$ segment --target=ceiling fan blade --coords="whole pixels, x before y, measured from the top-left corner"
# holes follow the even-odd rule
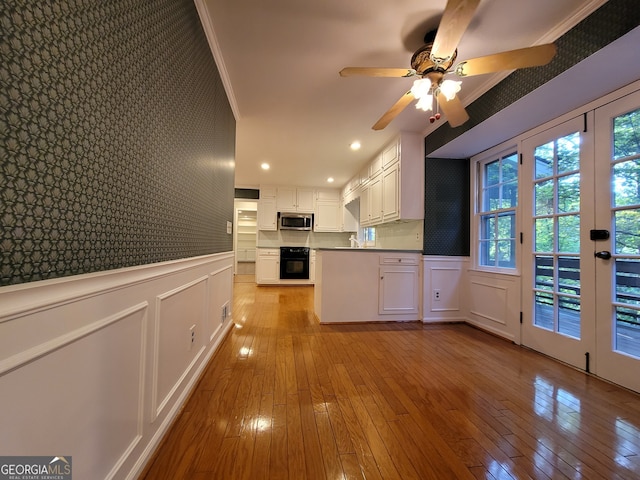
[[[445,60],[451,57],[454,53],[476,10],[480,0],[448,0],[446,7],[439,25],[436,34],[431,51],[431,57]]]
[[[414,100],[415,98],[411,91],[408,91],[386,112],[383,115],[374,125],[372,128],[374,130],[382,130]]]
[[[456,127],[461,125],[467,121],[469,117],[461,102],[456,95],[452,100],[447,100],[444,94],[440,93],[437,97],[439,105],[446,117],[451,127]]]
[[[339,73],[341,77],[356,76],[383,77],[410,77],[416,75],[416,71],[412,69],[402,68],[383,68],[361,67],[347,67],[342,69]]]
[[[549,63],[556,53],[556,46],[552,43],[509,51],[471,59],[460,63],[455,69],[455,73],[462,77],[485,74],[505,70],[511,70],[528,67],[541,66]]]

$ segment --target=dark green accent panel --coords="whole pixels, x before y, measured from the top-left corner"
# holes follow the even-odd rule
[[[240,199],[259,199],[259,191],[258,189],[236,188],[235,191],[235,198]]]
[[[0,286],[183,258],[232,250],[232,237],[226,233],[226,222],[233,219],[235,135],[235,120],[192,0],[57,0],[45,2],[5,0],[0,3],[0,206]]]
[[[470,165],[469,159],[443,159],[427,158],[425,168],[425,210],[424,233],[424,255],[458,256],[468,256],[470,252]]]
[[[566,70],[630,31],[640,24],[640,6],[637,0],[610,0],[556,41],[558,52],[555,58],[547,66],[518,70],[514,72],[467,107],[470,119],[460,127],[452,128],[446,123],[426,138],[426,155],[433,152],[484,121]],[[615,66],[603,66],[603,71],[610,71],[615,75]]]

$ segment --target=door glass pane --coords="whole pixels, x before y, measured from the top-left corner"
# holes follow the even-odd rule
[[[535,162],[535,173],[534,175],[536,179],[544,178],[552,176],[554,172],[554,148],[555,142],[552,141],[544,145],[537,146],[534,152]]]
[[[615,302],[622,305],[615,306],[615,350],[634,356],[640,357],[640,260],[618,258],[615,262]]]
[[[566,296],[558,296],[558,332],[578,339],[580,338],[580,299]]]
[[[580,295],[580,261],[579,257],[558,257],[558,292],[570,294],[578,296]]]
[[[616,351],[621,352],[640,358],[640,312],[636,309],[620,307],[615,307],[615,335],[614,339],[615,343],[614,348]]]
[[[534,319],[534,325],[550,330],[554,330],[554,315],[553,294],[542,292],[535,292]]]
[[[540,252],[552,252],[554,248],[553,218],[540,218],[535,220],[535,251]]]
[[[615,229],[615,254],[636,255],[640,254],[640,209],[630,209],[628,210],[616,211],[614,215]]]
[[[555,209],[554,194],[554,180],[550,180],[537,183],[534,188],[535,204],[535,216],[553,214]]]
[[[579,211],[580,207],[580,174],[575,174],[558,178],[558,213],[567,213]]]
[[[535,256],[535,288],[537,289],[553,291],[554,281],[554,257]]]
[[[640,135],[637,134],[640,132],[640,109],[614,118],[613,130],[614,156],[614,160],[640,154]]]
[[[558,293],[567,295],[558,295],[558,332],[576,338],[580,338],[580,261],[579,257],[558,257]]]
[[[559,138],[557,142],[558,169],[558,174],[579,170],[580,136],[579,132],[575,132],[562,138]]]
[[[614,165],[613,170],[612,189],[614,207],[620,207],[640,204],[640,160],[637,159],[632,161],[625,161]]]
[[[636,305],[640,308],[640,260],[624,259],[618,258],[615,262],[615,290],[616,296],[615,301],[619,303],[624,303],[630,305]]]
[[[558,252],[579,253],[580,249],[580,219],[579,215],[570,215],[558,217]]]

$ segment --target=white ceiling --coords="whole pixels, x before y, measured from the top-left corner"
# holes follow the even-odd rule
[[[341,187],[399,131],[432,132],[427,115],[410,106],[384,130],[376,132],[370,127],[411,85],[412,79],[392,78],[339,77],[338,72],[345,66],[410,67],[410,56],[422,43],[424,33],[437,27],[447,0],[270,0],[196,0],[237,121],[236,166],[236,187],[256,187],[261,184],[279,184],[320,187],[327,186],[326,177],[335,177],[334,187]],[[481,0],[480,5],[458,48],[458,62],[469,58],[554,41],[607,0]],[[505,76],[486,75],[464,79],[459,97],[466,106]],[[454,150],[443,149],[440,154],[474,154],[492,145],[470,147],[461,139]],[[349,151],[349,144],[357,138],[364,146],[359,152]],[[261,162],[271,163],[271,169],[265,172],[260,169]],[[536,119],[527,115],[529,124]]]

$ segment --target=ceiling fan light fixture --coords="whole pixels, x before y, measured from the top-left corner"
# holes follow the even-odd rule
[[[429,111],[433,110],[433,96],[429,94],[424,96],[419,99],[418,100],[416,104],[416,108],[425,111]]]
[[[424,97],[430,94],[431,88],[431,83],[430,79],[426,78],[422,78],[414,81],[410,91],[415,98],[419,100]]]
[[[439,86],[439,91],[443,94],[448,101],[452,101],[455,96],[461,89],[461,81],[445,80]]]

